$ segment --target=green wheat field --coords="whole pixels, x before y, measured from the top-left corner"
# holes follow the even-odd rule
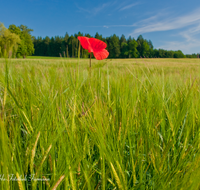
[[[89,68],[89,59],[80,59],[28,57],[27,59],[0,59],[0,190],[69,190],[116,190],[120,189],[159,190],[165,189],[174,190],[200,190],[200,59],[109,59],[101,61],[92,60],[92,69]]]

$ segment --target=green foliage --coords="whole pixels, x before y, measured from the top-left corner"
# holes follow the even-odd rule
[[[190,54],[192,55],[189,54],[184,55],[187,57],[185,58],[200,58],[199,54]]]
[[[127,43],[126,42],[122,42],[121,45],[121,58],[128,58],[129,56],[129,47]]]
[[[7,29],[11,30],[9,31],[16,34],[20,36],[21,38],[21,32],[20,28],[13,24],[8,26],[10,27]]]
[[[153,49],[153,45],[151,41],[144,39],[141,34],[136,40],[130,37],[127,40],[123,34],[120,38],[114,34],[112,36],[105,38],[97,32],[94,37],[105,42],[107,45],[107,49],[109,53],[109,58],[139,58],[137,57],[146,58],[155,58],[153,57],[162,58],[177,58],[194,57],[198,56],[195,54],[191,56],[189,55],[185,56],[180,50],[176,51],[169,51],[161,49],[157,50],[158,49]],[[83,36],[83,33],[79,32],[78,33],[70,36],[66,33],[64,37],[55,36],[50,39],[46,36],[43,40],[42,37],[34,38],[34,45],[35,51],[34,56],[54,56],[59,57],[60,55],[63,57],[74,57],[72,58],[78,57],[78,53],[79,43],[77,37],[79,36]],[[90,54],[85,50],[81,46],[80,51],[80,58],[88,58]],[[91,38],[92,36],[86,33],[84,36]]]
[[[175,51],[174,56],[174,58],[183,58],[187,57],[183,54],[181,50],[177,50],[179,51]]]
[[[5,28],[5,27],[1,22],[0,25],[0,57],[15,57],[15,55],[17,51],[17,49],[21,41],[18,35],[10,32],[9,30]]]
[[[186,57],[182,52],[181,50],[175,51],[169,50],[171,51],[169,51],[162,49],[156,50],[158,49],[154,49],[153,52],[153,57],[160,58],[186,58]]]
[[[100,36],[98,32],[97,32],[94,37],[97,39],[104,41],[103,37],[102,36],[101,34]]]
[[[138,43],[133,39],[129,39],[128,41],[128,45],[129,49],[128,47],[129,51],[129,58],[137,58],[139,53],[137,49],[138,45]]]
[[[120,55],[120,50],[119,37],[114,34],[114,35],[107,39],[106,40],[108,44],[109,56],[109,57],[114,58],[118,58]]]
[[[0,36],[3,36],[6,30],[5,25],[4,27],[3,23],[0,23]]]
[[[21,57],[26,58],[26,56],[31,55],[34,53],[35,49],[34,50],[33,38],[30,33],[34,30],[28,28],[27,26],[21,25],[18,27],[13,24],[9,26],[9,31],[20,36],[21,42],[18,47],[17,52],[17,56],[23,56]]]
[[[138,48],[139,55],[140,57],[144,57],[148,58],[150,57],[150,53],[152,53],[153,46],[151,41],[148,41],[143,38],[142,35],[140,35],[137,40],[138,45],[137,50]]]

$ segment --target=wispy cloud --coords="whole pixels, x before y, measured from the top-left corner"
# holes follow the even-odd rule
[[[165,11],[159,13],[146,19],[142,20],[138,22],[131,26],[135,26],[137,28],[129,35],[134,36],[138,34],[141,34],[153,32],[166,31],[174,30],[173,35],[173,36],[182,37],[181,41],[178,40],[174,41],[175,40],[170,41],[170,36],[168,36],[168,41],[164,41],[160,42],[164,45],[160,45],[158,48],[170,50],[176,50],[180,49],[181,50],[185,53],[194,53],[195,50],[199,48],[200,50],[200,9],[196,9],[195,11],[189,13],[182,16],[178,16],[176,17],[170,13],[166,13]]]
[[[90,10],[80,7],[77,5],[77,7],[80,13],[81,12],[91,13],[91,10]]]
[[[180,32],[179,35],[180,35],[184,38],[186,38],[184,39],[188,42],[196,42],[197,40],[196,35],[200,34],[200,22],[199,24],[187,30]],[[200,46],[200,43],[199,44]]]
[[[156,48],[160,49],[159,48],[161,49],[172,50],[179,50],[183,51],[184,54],[198,53],[200,52],[195,52],[198,47],[199,50],[200,46],[200,40],[197,40],[189,42],[185,41],[175,41],[165,42],[165,44]]]
[[[176,50],[180,49],[181,50],[185,53],[194,53],[194,49],[199,48],[200,50],[200,39],[199,41],[200,33],[200,23],[196,25],[195,26],[178,33],[177,36],[182,36],[183,38],[183,40],[181,41],[171,41],[163,42],[165,43],[161,46],[157,48],[160,48],[170,50]]]
[[[112,27],[134,27],[134,26],[137,26],[133,24],[133,25],[104,25],[103,27],[105,28],[112,28]],[[102,27],[102,26],[101,26]]]
[[[138,34],[153,32],[160,31],[166,31],[171,30],[178,29],[191,25],[195,24],[200,23],[200,9],[199,9],[195,11],[187,15],[186,15],[179,17],[174,18],[172,17],[168,17],[167,19],[163,19],[159,20],[160,16],[160,14],[158,14],[153,17],[148,18],[137,23],[138,26],[143,26],[141,27],[136,28],[131,35]]]
[[[105,3],[102,5],[94,8],[93,13],[96,14],[97,14],[103,10],[111,4],[109,3]]]
[[[130,4],[121,8],[119,11],[124,11],[122,10],[130,9],[130,8],[135,6],[139,4],[140,3],[133,3],[131,4]]]
[[[132,27],[135,25],[107,25],[101,26],[103,25],[96,26],[92,25],[94,26],[86,26],[89,27],[98,27],[103,28],[101,27],[106,28],[119,27]]]
[[[111,3],[105,3],[99,6],[95,7],[94,7],[90,9],[86,9],[81,7],[76,4],[77,9],[78,7],[79,12],[83,12],[88,13],[94,15],[96,15],[101,12],[105,9],[111,5]]]

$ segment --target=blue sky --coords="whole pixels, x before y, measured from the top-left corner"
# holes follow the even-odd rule
[[[0,21],[8,28],[10,24],[14,24],[18,26],[22,24],[27,26],[33,29],[32,35],[45,37],[46,36],[52,37],[58,35],[63,37],[67,31],[69,35],[80,32],[88,33],[94,36],[96,32],[103,35],[104,38],[115,34],[119,36],[123,34],[128,38],[130,35],[136,39],[141,33],[144,38],[152,41],[155,49],[161,48],[169,50],[181,50],[185,53],[200,53],[200,0],[170,0],[166,1],[154,0],[111,0],[39,0],[0,0],[0,5],[1,9],[0,14]]]

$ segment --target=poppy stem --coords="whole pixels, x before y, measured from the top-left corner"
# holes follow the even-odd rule
[[[90,69],[91,67],[91,54],[93,53],[90,53]]]

